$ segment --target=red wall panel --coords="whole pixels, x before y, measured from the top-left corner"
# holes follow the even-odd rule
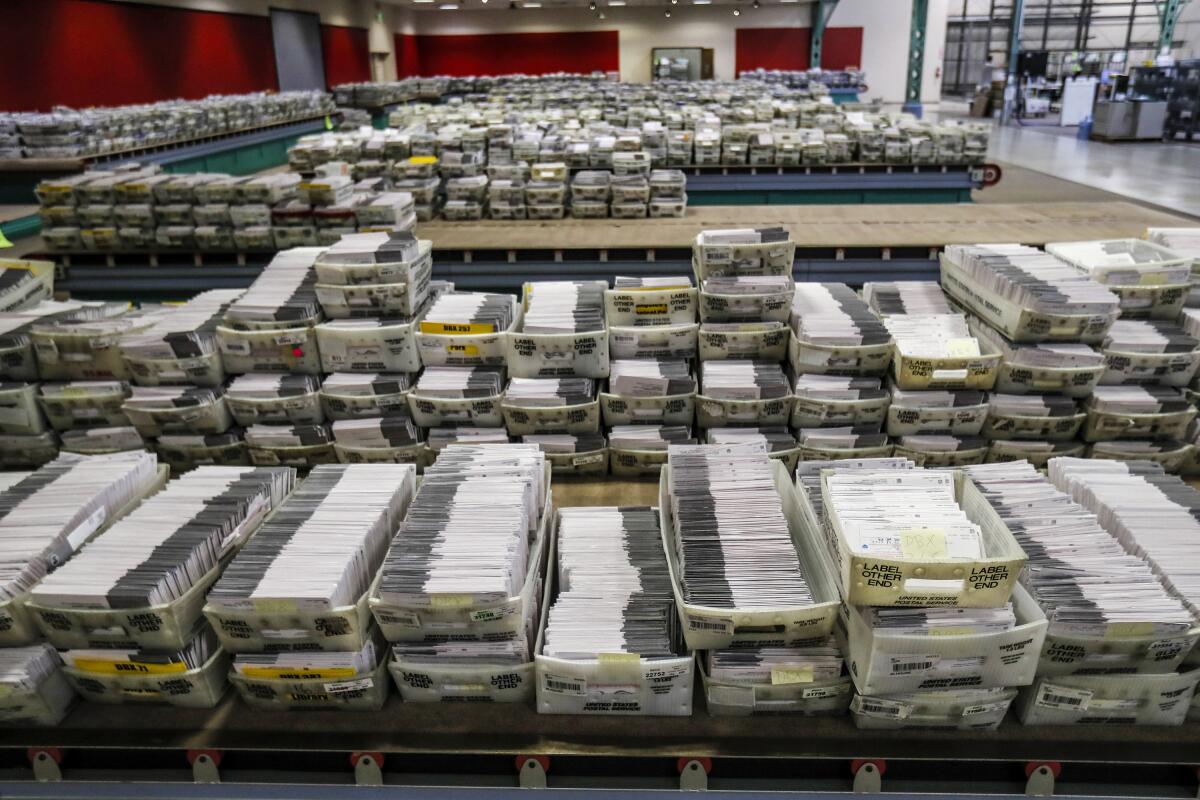
[[[5,23],[0,58],[0,110],[44,110],[56,104],[75,106],[127,104],[179,97],[196,98],[215,93],[238,93],[277,88],[270,23],[266,17],[185,10],[155,6],[87,0],[4,0]]]
[[[326,81],[329,88],[344,83],[370,81],[370,58],[368,42],[368,31],[362,28],[333,26],[321,26]]]
[[[394,45],[396,65],[399,78],[412,77],[418,77],[422,75],[418,49],[419,45],[417,35],[397,33],[394,37]]]
[[[837,27],[826,29],[822,50],[822,69],[843,69],[849,67],[862,67],[863,27]]]
[[[398,73],[402,76],[409,75],[437,76],[500,75],[516,73],[541,74],[563,71],[578,72],[619,70],[619,43],[617,30],[601,31],[461,35],[396,35]]]
[[[759,69],[804,70],[809,68],[811,32],[809,28],[738,28],[736,32],[735,74],[747,70]],[[822,67],[826,69],[840,69],[850,66],[859,66],[862,62],[862,28],[858,27],[826,28],[822,51]]]

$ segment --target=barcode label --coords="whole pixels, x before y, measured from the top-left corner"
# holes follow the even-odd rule
[[[803,689],[801,695],[803,699],[825,699],[838,697],[847,694],[850,689],[849,683],[831,686],[817,687],[811,687]]]
[[[858,695],[854,699],[851,705],[852,710],[866,716],[873,716],[899,720],[907,718],[913,711],[912,705],[876,698],[868,698]]]
[[[383,624],[400,626],[412,628],[421,628],[421,623],[419,617],[414,613],[406,613],[401,611],[383,610],[376,610],[375,615]]]
[[[1008,704],[1006,701],[1001,703],[992,703],[975,705],[966,707],[962,713],[962,717],[993,713],[998,711],[1007,710]]]
[[[582,679],[569,678],[558,676],[550,675],[546,675],[543,686],[546,691],[559,694],[582,695],[586,695],[587,683]]]
[[[939,661],[940,657],[936,655],[909,655],[890,656],[890,675],[897,675],[928,671],[934,667]]]
[[[689,629],[695,631],[708,631],[732,634],[733,630],[732,622],[728,620],[722,620],[706,618],[694,616],[688,616],[688,621]]]
[[[1046,683],[1042,685],[1037,700],[1037,705],[1045,707],[1079,711],[1086,711],[1093,696],[1092,691],[1067,687]]]
[[[521,610],[521,603],[500,606],[472,611],[469,615],[472,622],[481,623],[498,621],[504,619],[517,613]]]
[[[369,677],[359,679],[328,683],[324,684],[325,690],[331,694],[344,694],[361,692],[373,687],[373,679]]]

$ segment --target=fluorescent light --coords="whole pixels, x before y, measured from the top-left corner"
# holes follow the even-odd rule
[[[447,3],[439,5],[439,9],[444,10],[459,10],[459,5],[452,3]]]
[[[626,5],[625,0],[609,0],[608,6],[613,7],[621,7]]]
[[[708,5],[712,3],[712,0],[692,0],[692,5]]]
[[[522,4],[522,8],[541,8],[542,4],[539,2],[526,2]]]
[[[778,0],[778,2],[786,4],[798,3],[801,1],[799,0]]]
[[[431,4],[435,2],[435,0],[411,0],[415,4]]]

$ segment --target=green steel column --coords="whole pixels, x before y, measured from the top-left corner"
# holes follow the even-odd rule
[[[817,0],[811,4],[812,14],[812,22],[810,42],[810,68],[821,68],[823,37],[830,18],[839,0]]]
[[[912,0],[912,19],[910,33],[910,45],[907,68],[905,102],[902,110],[921,116],[921,90],[926,39],[926,27],[928,11],[928,0]]]
[[[1159,16],[1160,20],[1160,30],[1158,38],[1158,50],[1159,54],[1170,50],[1173,40],[1174,30],[1184,8],[1190,0],[1166,0],[1161,5]]]
[[[1002,111],[1001,124],[1007,124],[1016,104],[1019,87],[1018,63],[1020,52],[1020,40],[1023,26],[1024,14],[1024,0],[1013,0],[1013,9],[1010,30],[1007,80]]]

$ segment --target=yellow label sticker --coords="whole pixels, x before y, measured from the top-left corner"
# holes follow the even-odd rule
[[[1139,285],[1147,286],[1152,285],[1161,285],[1166,283],[1167,276],[1162,273],[1148,273],[1140,276],[1139,279]]]
[[[76,659],[74,665],[76,669],[84,672],[106,674],[131,675],[140,675],[175,674],[186,672],[188,667],[182,662],[174,662],[161,664],[108,660],[96,658],[89,659]]]
[[[438,608],[449,609],[470,607],[473,603],[473,596],[469,593],[443,593],[443,594],[430,594],[430,606],[433,608]]]
[[[34,269],[33,263],[26,261],[21,261],[5,259],[0,259],[0,268],[15,270],[30,271]],[[0,236],[4,236],[1,230],[0,232]]]
[[[639,304],[635,305],[635,314],[664,314],[668,312],[668,305],[664,303],[660,304]]]
[[[253,604],[255,611],[259,613],[274,614],[293,613],[298,609],[294,601],[282,599],[254,599]]]
[[[771,685],[784,685],[810,683],[814,682],[814,672],[812,664],[790,667],[772,667],[771,672]]]
[[[464,356],[478,356],[480,351],[478,346],[474,345],[448,344],[446,348],[447,352]]]
[[[334,127],[331,115],[326,115],[324,119],[325,130],[333,130]]]
[[[423,321],[419,324],[421,333],[452,335],[471,335],[495,333],[495,326],[489,323],[450,323],[428,322]]]
[[[409,163],[415,165],[436,164],[438,160],[436,156],[414,156],[409,158]]]
[[[245,676],[255,678],[298,680],[324,679],[353,677],[358,674],[352,667],[334,667],[307,669],[302,669],[282,667],[254,666],[248,666],[242,671]]]
[[[1113,639],[1118,638],[1132,638],[1137,637],[1150,636],[1154,634],[1154,624],[1151,622],[1115,622],[1109,624],[1105,630],[1105,638]]]
[[[974,633],[974,628],[967,626],[947,626],[943,627],[933,627],[928,630],[928,635],[933,636],[953,636],[970,635]]]
[[[4,233],[2,228],[0,228],[0,248],[10,248],[14,246],[6,237]]]
[[[976,339],[968,337],[952,339],[947,342],[947,351],[950,357],[958,358],[975,357],[980,355],[979,345]]]
[[[599,664],[629,664],[640,665],[640,655],[635,653],[597,653],[597,660]]]
[[[908,559],[929,560],[944,559],[948,557],[947,546],[944,531],[939,528],[915,528],[900,530],[900,546],[903,557]]]

